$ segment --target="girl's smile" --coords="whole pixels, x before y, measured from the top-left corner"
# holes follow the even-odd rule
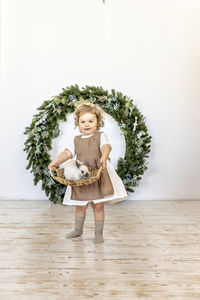
[[[85,135],[89,135],[95,133],[97,129],[97,119],[96,114],[89,113],[85,113],[85,114],[80,115],[79,120],[79,126],[80,132],[84,134]]]

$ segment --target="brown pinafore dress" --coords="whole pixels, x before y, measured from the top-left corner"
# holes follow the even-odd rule
[[[81,136],[76,136],[74,140],[74,145],[76,157],[79,160],[85,163],[89,167],[96,168],[100,168],[100,160],[101,156],[100,143],[101,133],[96,131],[92,136],[85,138],[81,138]],[[105,196],[114,194],[114,190],[107,169],[103,169],[100,179],[95,182],[91,184],[78,187],[72,187],[71,199],[81,201],[81,200],[85,201],[86,200],[90,201],[103,198]]]

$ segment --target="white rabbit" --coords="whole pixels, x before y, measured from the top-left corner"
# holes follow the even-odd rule
[[[64,168],[64,173],[65,179],[70,180],[79,180],[85,178],[89,178],[90,174],[90,173],[86,165],[84,165],[81,161],[77,160],[72,160],[68,162],[67,162]]]

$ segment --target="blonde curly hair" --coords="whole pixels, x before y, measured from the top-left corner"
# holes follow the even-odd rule
[[[76,107],[74,114],[74,120],[75,126],[78,126],[79,124],[79,120],[80,116],[86,113],[88,113],[95,114],[97,118],[97,130],[104,126],[103,114],[103,110],[100,107],[89,102],[85,102],[80,104]]]

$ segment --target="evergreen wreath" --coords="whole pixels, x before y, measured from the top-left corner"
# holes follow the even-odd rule
[[[50,175],[48,168],[51,158],[48,151],[52,148],[52,139],[59,136],[59,121],[67,121],[67,113],[73,113],[78,103],[84,101],[89,101],[100,106],[102,109],[117,121],[120,128],[125,137],[126,143],[126,152],[124,158],[119,158],[116,172],[121,178],[126,188],[127,192],[134,192],[133,187],[138,186],[141,176],[147,168],[147,160],[150,149],[151,136],[149,136],[145,123],[145,119],[131,99],[123,94],[112,89],[110,93],[101,87],[87,86],[81,90],[78,85],[62,88],[62,92],[51,100],[46,100],[38,109],[39,113],[34,115],[30,126],[25,128],[24,134],[28,136],[25,145],[24,151],[27,152],[27,159],[29,162],[26,169],[31,169],[30,173],[33,173],[35,186],[40,181],[42,181],[42,189],[53,203],[62,203],[63,197],[67,187],[54,181]]]

